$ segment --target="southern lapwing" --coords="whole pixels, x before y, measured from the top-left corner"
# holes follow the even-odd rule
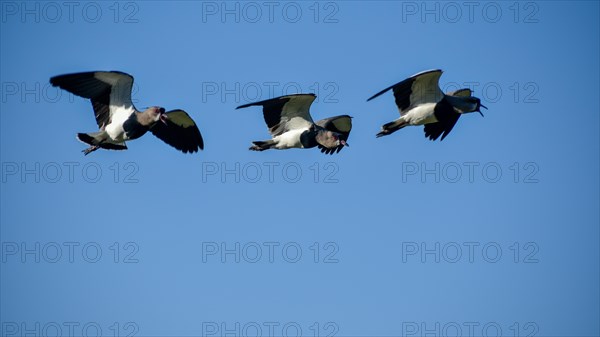
[[[351,116],[341,115],[320,120],[315,123],[310,115],[309,108],[317,96],[313,94],[293,94],[248,104],[237,107],[237,109],[253,106],[262,106],[264,119],[273,138],[265,141],[254,141],[249,150],[260,151],[271,149],[310,148],[316,147],[320,148],[322,153],[331,154],[339,152],[344,146],[348,146],[347,142],[352,126]]]
[[[447,136],[463,113],[478,112],[482,115],[480,108],[487,108],[481,104],[480,99],[471,96],[471,89],[462,89],[446,94],[442,92],[439,86],[439,79],[443,71],[438,69],[421,72],[381,91],[368,99],[369,101],[392,89],[394,94],[396,104],[399,110],[401,117],[394,121],[383,125],[381,131],[375,136],[380,137],[388,135],[406,126],[413,125],[425,125],[425,136],[432,140],[436,140],[441,135],[441,141]]]
[[[203,149],[203,140],[197,125],[185,111],[177,109],[166,112],[162,107],[151,107],[139,112],[132,103],[131,94],[133,82],[133,77],[126,73],[115,71],[97,71],[68,74],[52,77],[50,83],[74,94],[91,100],[99,130],[98,132],[88,133],[77,133],[77,139],[91,146],[83,151],[86,155],[100,148],[112,150],[127,150],[126,141],[137,139],[149,131],[157,137],[178,150],[188,154]]]

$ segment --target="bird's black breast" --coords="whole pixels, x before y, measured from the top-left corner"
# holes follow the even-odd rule
[[[445,97],[439,102],[438,102],[434,109],[434,114],[438,122],[434,123],[429,123],[424,126],[425,136],[431,140],[437,140],[441,136],[442,136],[441,140],[443,140],[450,132],[460,117],[460,114],[456,112],[454,108],[448,101]]]
[[[135,112],[123,123],[123,128],[125,132],[128,139],[135,139],[140,137],[144,135],[149,129],[149,127],[143,125],[138,122]]]
[[[318,144],[316,140],[316,131],[306,130],[300,136],[300,141],[303,147],[306,148],[311,148],[317,146]]]
[[[446,98],[444,95],[444,98],[437,103],[434,109],[434,114],[437,120],[443,123],[446,123],[455,119],[456,115],[460,115],[454,110],[454,108]]]

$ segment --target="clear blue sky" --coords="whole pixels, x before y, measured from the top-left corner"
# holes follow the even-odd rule
[[[369,336],[476,335],[599,336],[599,2],[403,2],[399,1],[299,2],[49,2],[1,2],[1,227],[0,326],[4,335],[85,335],[188,336],[306,335]],[[150,135],[130,143],[125,152],[98,151],[84,158],[75,133],[96,131],[90,102],[48,86],[51,75],[91,70],[120,70],[135,76],[134,100],[138,108],[155,105],[186,110],[196,120],[205,139],[205,152],[183,155]],[[434,68],[443,68],[442,85],[447,91],[470,85],[488,108],[483,119],[478,114],[464,115],[444,142],[425,140],[421,126],[406,128],[386,138],[374,138],[381,125],[398,117],[391,93],[367,103],[372,94],[417,72]],[[296,92],[313,92],[319,95],[311,110],[314,119],[347,113],[355,118],[347,149],[332,157],[315,150],[248,152],[249,142],[269,137],[259,108],[235,110],[236,105]]]

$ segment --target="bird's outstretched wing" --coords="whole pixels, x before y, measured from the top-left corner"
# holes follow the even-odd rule
[[[264,119],[269,129],[269,131],[273,137],[277,136],[287,131],[311,126],[313,122],[309,110],[312,103],[317,96],[313,94],[294,94],[242,105],[236,108],[237,109],[253,106],[262,106]]]
[[[94,110],[97,123],[102,130],[106,125],[110,123],[113,115],[117,110],[134,108],[131,97],[131,93],[134,79],[131,75],[117,71],[97,71],[93,72],[85,72],[68,74],[51,77],[50,82],[53,86],[57,86],[74,94],[91,100]]]
[[[444,96],[439,87],[439,79],[442,73],[442,70],[437,69],[435,70],[430,70],[418,73],[404,80],[381,91],[369,98],[367,102],[383,94],[389,90],[393,89],[396,104],[401,115],[402,115],[412,107],[424,103],[438,103]]]
[[[457,122],[461,115],[460,113],[456,112],[454,108],[447,102],[445,100],[439,103],[434,112],[439,122],[427,124],[424,127],[425,137],[431,140],[436,140],[442,135],[441,141],[449,134]],[[446,93],[449,96],[456,96],[467,97],[472,95],[472,91],[466,87],[458,90]]]
[[[346,141],[348,140],[352,127],[352,117],[347,115],[340,115],[332,117],[323,119],[316,122],[315,124],[327,130],[335,132],[341,135],[340,139]],[[340,145],[335,148],[328,148],[318,144],[318,146],[322,153],[331,154],[341,152],[339,151],[346,146]]]
[[[472,96],[472,92],[471,89],[467,88],[463,88],[455,91],[447,92],[446,95],[450,96],[467,97]]]
[[[198,152],[198,149],[203,150],[204,146],[202,137],[196,124],[190,116],[184,110],[170,110],[163,115],[167,117],[162,122],[162,120],[155,123],[150,129],[150,130],[155,136],[183,153],[191,153]]]

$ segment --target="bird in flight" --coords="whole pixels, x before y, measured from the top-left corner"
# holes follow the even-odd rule
[[[138,111],[132,103],[131,94],[134,79],[131,75],[117,71],[96,71],[67,74],[56,76],[49,79],[51,84],[81,97],[90,99],[92,104],[99,131],[88,133],[77,133],[77,139],[91,146],[83,151],[86,156],[97,149],[120,150],[127,150],[126,142],[139,138],[149,131],[157,137],[183,153],[193,153],[204,148],[202,136],[195,122],[185,111],[179,109],[168,111],[161,107],[156,106],[150,107],[143,111]]]
[[[269,149],[309,148],[318,147],[322,153],[329,154],[338,153],[344,146],[349,146],[347,142],[352,126],[352,117],[345,115],[336,116],[320,120],[315,123],[310,115],[309,108],[317,96],[313,94],[293,94],[238,106],[237,109],[246,108],[252,106],[262,106],[264,119],[271,135],[272,139],[264,141],[255,141],[249,149],[255,151],[263,151]]]
[[[384,124],[381,131],[375,136],[380,137],[389,135],[406,126],[424,125],[425,136],[431,140],[437,140],[441,135],[441,141],[449,134],[461,115],[465,113],[478,112],[482,115],[480,108],[486,108],[481,102],[479,98],[473,97],[470,89],[462,89],[444,94],[439,87],[439,81],[442,71],[438,69],[421,72],[381,91],[368,99],[369,101],[392,89],[397,107],[400,113],[400,117],[394,121]]]

